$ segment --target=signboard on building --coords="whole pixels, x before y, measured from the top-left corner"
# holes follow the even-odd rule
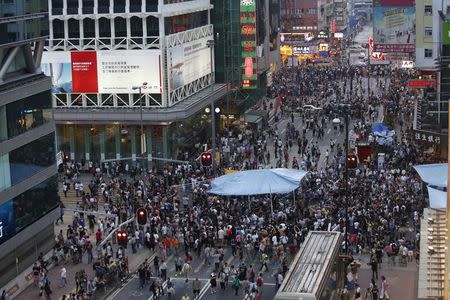
[[[408,83],[408,87],[415,88],[419,88],[432,87],[436,86],[436,80],[423,80],[417,79],[419,80],[409,80]]]
[[[414,61],[409,61],[410,60],[406,61],[402,61],[401,64],[401,68],[406,68],[411,69],[409,68],[414,68],[414,65],[415,67]]]
[[[182,87],[185,85],[190,83],[211,73],[211,49],[207,46],[208,40],[214,40],[213,36],[209,36],[193,41],[182,44],[168,49],[169,83],[170,88],[172,91]]]
[[[375,51],[388,52],[414,52],[416,35],[415,28],[415,10],[414,1],[410,0],[374,0],[374,21],[373,35],[375,47]]]
[[[450,45],[450,22],[443,22],[442,25],[442,44],[445,45]]]
[[[14,201],[10,200],[0,205],[0,244],[1,244],[12,237],[15,233],[16,228],[15,221],[13,202]]]
[[[257,66],[256,43],[256,4],[255,0],[240,0],[240,17],[241,35],[242,57],[243,62],[242,87],[244,89],[257,89]]]
[[[427,143],[431,145],[446,145],[447,143],[447,135],[438,133],[431,132],[420,130],[414,130],[414,139],[416,142],[420,142]]]
[[[101,51],[83,51],[61,52],[44,52],[41,65],[44,73],[52,78],[53,84],[53,93],[139,93],[139,91],[131,89],[134,86],[140,86],[144,82],[148,82],[142,93],[153,93],[157,94],[161,93],[161,77],[160,50],[103,50]]]

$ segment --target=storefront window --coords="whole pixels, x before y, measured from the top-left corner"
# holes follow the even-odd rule
[[[106,125],[105,128],[105,155],[106,159],[114,159],[116,158],[115,139],[115,134],[116,126],[114,125]]]
[[[90,129],[90,134],[92,143],[91,146],[90,160],[92,161],[99,162],[101,158],[100,155],[101,150],[100,147],[100,143],[102,142],[100,136],[100,130],[104,128],[100,128],[100,126],[96,125],[92,125]]]
[[[89,143],[89,140],[85,140],[84,138],[84,134],[83,129],[85,128],[81,125],[76,125],[78,126],[75,126],[75,151],[75,159],[76,161],[80,161],[85,157],[84,152],[84,143]]]
[[[45,215],[50,211],[57,207],[58,203],[58,194],[57,175],[55,175],[18,196],[13,199],[15,215],[15,219],[16,231],[20,231],[40,218]]]
[[[9,161],[12,186],[34,175],[55,163],[55,153],[54,144],[55,134],[52,133],[14,150],[9,153]]]
[[[1,114],[6,115],[7,135],[0,134],[0,141],[5,139],[14,137],[27,131],[51,121],[53,117],[52,113],[51,94],[50,90],[45,92],[39,93],[15,102],[10,103],[3,107]]]
[[[128,126],[123,126],[120,130],[120,149],[121,157],[124,158],[131,157],[131,133],[132,135],[131,128]]]

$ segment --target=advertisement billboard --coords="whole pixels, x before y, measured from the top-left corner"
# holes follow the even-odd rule
[[[241,30],[242,62],[243,71],[242,74],[242,89],[257,89],[257,57],[256,53],[257,47],[257,25],[256,4],[255,0],[241,0],[240,5],[240,22]]]
[[[171,90],[175,90],[179,88],[211,73],[211,51],[207,44],[207,40],[214,40],[213,36],[206,37],[179,45],[168,49],[169,81],[169,86]]]
[[[374,11],[373,15],[374,21],[373,37],[374,41],[375,51],[384,52],[414,52],[416,35],[415,30],[415,9],[414,2],[409,0],[374,0]]]
[[[157,94],[161,93],[161,77],[160,50],[105,50],[103,51],[84,51],[62,52],[44,52],[41,65],[44,73],[52,78],[53,84],[52,92],[57,93],[139,93],[138,89],[133,91],[132,87],[142,85],[142,83],[147,82],[147,86],[143,92]]]
[[[16,226],[15,225],[15,221],[13,205],[13,202],[14,201],[10,200],[0,205],[0,244],[1,244],[12,237],[15,233]]]

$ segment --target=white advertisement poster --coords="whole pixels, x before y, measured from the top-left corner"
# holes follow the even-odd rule
[[[206,42],[214,37],[207,37],[168,49],[168,55],[169,75],[170,89],[175,90],[204,76],[211,73],[211,51]]]
[[[118,50],[114,51],[97,51],[98,89],[100,93],[139,93],[139,91],[131,89],[134,86],[141,86],[145,81],[147,84],[142,91],[144,93],[161,93],[161,83],[160,76],[161,72],[160,55],[160,50]]]
[[[142,93],[152,93],[157,94],[161,93],[161,75],[160,50],[105,50],[103,51],[82,51],[60,52],[44,52],[42,60],[41,67],[44,73],[52,78],[53,84],[52,93],[139,93],[139,90],[132,90],[133,86],[143,86]],[[142,85],[146,82],[146,86]]]

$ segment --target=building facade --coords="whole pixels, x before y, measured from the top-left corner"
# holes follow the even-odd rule
[[[347,27],[348,23],[348,15],[347,0],[318,0],[318,29],[321,31],[327,31],[332,34],[339,32],[345,31]]]
[[[46,45],[43,60],[43,70],[53,78],[53,103],[56,126],[58,151],[62,151],[73,160],[80,162],[86,167],[110,160],[125,160],[131,164],[138,165],[142,162],[155,162],[184,157],[189,148],[198,144],[207,134],[204,108],[225,95],[227,91],[226,84],[216,84],[214,77],[214,46],[216,42],[210,17],[211,4],[209,0],[174,1],[168,0],[97,0],[93,1],[49,0],[49,39]]]
[[[293,0],[283,0],[281,10],[281,26],[282,32],[311,33],[316,33],[318,29],[318,1],[316,0],[297,1]]]
[[[40,66],[45,40],[48,36],[48,24],[47,1],[1,1],[0,6],[0,98],[0,263],[1,267],[0,278],[0,285],[13,295],[15,291],[24,287],[10,283],[36,261],[40,252],[46,253],[54,246],[54,229],[53,222],[58,214],[58,198],[55,156],[55,132],[52,109],[51,88],[51,79],[42,74]]]
[[[439,56],[439,48],[441,37],[441,31],[440,29],[441,19],[439,15],[439,11],[446,13],[446,8],[450,3],[449,1],[429,0],[415,1],[416,9],[416,48],[415,52],[416,62],[416,67],[422,70],[436,70],[436,60]]]

